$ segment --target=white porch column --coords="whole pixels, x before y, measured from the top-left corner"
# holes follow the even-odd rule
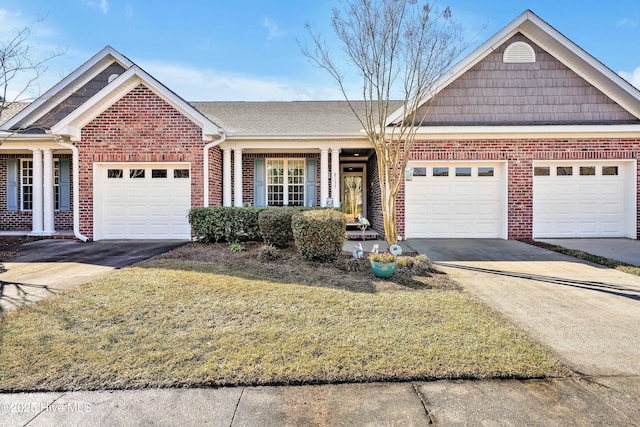
[[[223,206],[232,206],[232,173],[231,162],[232,156],[231,147],[224,147],[223,150]]]
[[[44,230],[43,215],[43,168],[42,149],[34,149],[33,152],[32,187],[32,230],[31,234],[38,235],[42,235]]]
[[[53,155],[52,149],[43,149],[43,230],[44,234],[50,235],[55,233],[54,209],[55,211],[54,180]]]
[[[321,154],[320,159],[320,179],[321,183],[320,190],[320,206],[325,208],[326,204],[326,200],[329,196],[329,186],[328,181],[329,177],[328,164],[328,148],[321,148],[320,150]]]
[[[340,169],[339,158],[340,148],[332,148],[331,151],[331,197],[336,208],[341,206],[340,196]]]
[[[242,207],[243,203],[242,186],[242,181],[243,177],[242,170],[242,148],[235,148],[234,151],[234,206],[238,207]]]

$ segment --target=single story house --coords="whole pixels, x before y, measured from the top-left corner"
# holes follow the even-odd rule
[[[41,236],[72,232],[78,239],[190,239],[190,228],[185,216],[189,208],[203,206],[329,205],[342,206],[351,221],[359,212],[368,217],[376,231],[383,232],[375,153],[345,102],[187,102],[109,45],[35,101],[18,111],[4,111],[0,132],[0,233],[23,232]],[[398,203],[398,227],[401,238],[475,237],[479,238],[622,237],[637,239],[640,232],[638,183],[640,179],[640,92],[530,11],[526,11],[451,69],[439,82],[429,115],[421,122]],[[388,118],[389,127],[404,119],[401,107]]]

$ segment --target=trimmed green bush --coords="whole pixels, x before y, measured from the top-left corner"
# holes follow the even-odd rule
[[[290,246],[294,241],[291,223],[291,217],[296,211],[295,209],[286,207],[279,207],[275,208],[269,208],[259,213],[258,218],[258,222],[261,235],[266,243],[279,248],[284,248]]]
[[[216,207],[204,207],[202,208],[193,208],[189,211],[188,218],[191,225],[192,233],[198,241],[209,243],[227,242],[232,243],[236,243],[242,241],[261,241],[262,237],[260,233],[258,222],[258,214],[266,208]]]
[[[346,227],[346,219],[344,213],[331,209],[326,209],[322,210],[314,210],[298,212],[292,216],[291,224],[294,238],[298,251],[303,258],[310,260],[315,260],[323,262],[330,262],[336,260],[342,250]]]

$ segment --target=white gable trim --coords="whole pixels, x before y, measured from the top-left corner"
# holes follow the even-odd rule
[[[640,125],[555,125],[533,126],[527,126],[423,126],[418,128],[416,134],[416,140],[429,139],[483,139],[488,138],[493,139],[497,138],[526,139],[553,138],[640,138]]]
[[[107,46],[70,74],[5,123],[1,129],[8,130],[12,128],[29,116],[33,115],[31,122],[35,121],[53,109],[67,96],[73,93],[83,86],[101,72],[109,65],[115,61],[126,69],[134,65],[128,58],[118,52],[110,46]]]
[[[600,62],[529,10],[526,11],[484,43],[452,68],[434,85],[436,95],[467,71],[519,32],[544,49],[581,77],[597,88],[633,115],[640,118],[640,91]],[[404,107],[400,107],[387,118],[387,125],[400,122],[405,115]],[[421,106],[432,97],[427,97],[417,105]]]
[[[124,73],[116,78],[104,88],[59,122],[52,126],[51,132],[56,135],[69,136],[72,141],[79,141],[81,137],[81,129],[96,117],[140,84],[143,84],[181,113],[202,128],[202,140],[211,141],[218,137],[221,129],[189,104],[134,64]]]

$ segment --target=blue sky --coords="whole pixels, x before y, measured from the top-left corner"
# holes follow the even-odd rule
[[[45,20],[34,25],[30,41],[34,46],[34,54],[52,48],[65,48],[67,53],[51,62],[47,72],[39,81],[42,93],[107,45],[112,46],[188,101],[244,100],[248,101],[285,100],[341,99],[334,82],[324,71],[313,67],[301,53],[298,43],[308,41],[309,37],[303,25],[308,21],[315,31],[331,37],[330,19],[332,8],[341,6],[339,0],[287,1],[261,0],[209,1],[182,0],[178,2],[158,0],[0,0],[0,39],[4,39],[43,16]],[[476,38],[476,46],[497,32],[526,9],[530,9],[566,36],[613,70],[640,88],[640,4],[637,0],[595,1],[515,1],[439,0],[438,6],[451,6],[454,18],[464,26],[468,39]]]

